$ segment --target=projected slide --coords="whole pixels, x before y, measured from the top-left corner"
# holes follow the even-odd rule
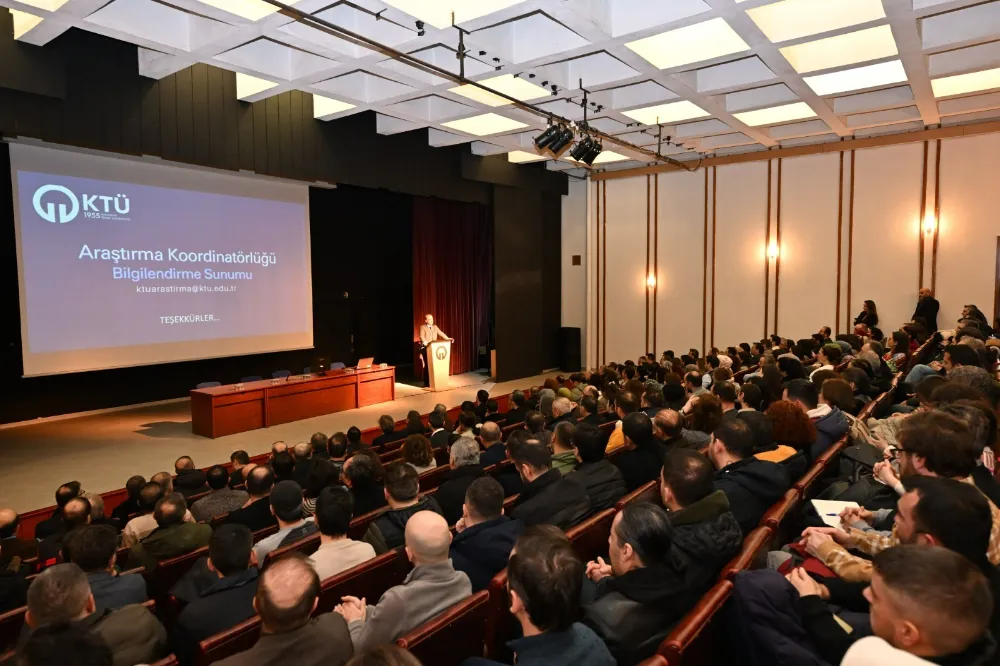
[[[18,231],[25,374],[43,374],[279,350],[313,346],[306,187],[32,147],[12,146],[12,163]]]

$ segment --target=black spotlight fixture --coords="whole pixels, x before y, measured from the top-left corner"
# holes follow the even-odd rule
[[[534,142],[538,150],[543,150],[551,144],[561,134],[561,128],[556,125],[550,125],[545,131],[534,139]]]
[[[577,161],[582,161],[584,156],[590,152],[593,144],[593,139],[588,136],[580,141],[571,149],[569,154],[571,158]]]
[[[573,140],[574,136],[573,130],[568,127],[563,127],[557,138],[550,144],[549,148],[553,154],[557,155]]]
[[[591,144],[588,150],[582,157],[582,161],[589,166],[593,165],[594,161],[603,151],[603,147],[601,143],[592,139],[591,138],[590,143]]]

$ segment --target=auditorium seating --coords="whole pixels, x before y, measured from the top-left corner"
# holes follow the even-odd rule
[[[609,545],[608,541],[611,530],[611,526],[616,513],[615,509],[607,509],[592,516],[567,530],[566,534],[572,543],[575,551],[585,562],[595,560],[599,557],[607,557]]]
[[[649,502],[660,503],[661,499],[659,481],[651,481],[622,497],[616,504],[614,508],[616,512],[621,511],[624,506],[634,502]]]
[[[489,591],[483,590],[454,606],[430,620],[408,632],[397,640],[396,644],[410,651],[424,664],[439,666],[459,666],[466,658],[482,656],[489,606]]]
[[[196,389],[201,389],[212,388],[216,387],[221,386],[221,382],[217,381],[206,381],[208,382],[203,382],[196,385]]]
[[[272,379],[278,379],[290,377],[291,373],[287,370],[279,370],[272,372]]]

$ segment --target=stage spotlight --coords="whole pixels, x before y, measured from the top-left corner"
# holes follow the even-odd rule
[[[603,147],[601,143],[591,140],[591,145],[587,153],[583,155],[582,160],[585,163],[589,166],[591,166],[595,160],[603,151]]]
[[[571,150],[569,154],[571,158],[577,161],[582,161],[584,156],[590,152],[593,144],[593,141],[589,136],[578,142]]]
[[[550,125],[545,131],[534,139],[535,144],[537,149],[543,150],[551,144],[557,137],[561,131],[560,127],[556,125]]]
[[[558,154],[573,140],[574,136],[573,130],[567,127],[562,129],[559,135],[551,144],[549,148],[553,154]]]

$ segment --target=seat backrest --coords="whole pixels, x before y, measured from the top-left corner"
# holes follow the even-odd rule
[[[794,488],[787,491],[783,497],[765,513],[760,522],[761,525],[769,527],[773,530],[777,530],[782,524],[787,517],[798,505],[801,498],[800,491]]]
[[[733,586],[729,580],[718,582],[675,627],[657,650],[657,653],[665,657],[671,666],[712,666],[720,662],[716,658],[725,640],[722,635],[721,616],[719,612],[729,599]]]
[[[17,643],[21,631],[24,624],[27,607],[23,606],[4,613],[0,615],[0,651],[14,647]]]
[[[508,514],[519,497],[519,493],[508,497],[504,499],[503,506],[503,510],[504,514]]]
[[[247,383],[251,382],[260,381],[263,379],[261,375],[253,375],[249,376],[242,377],[240,381],[242,383]]]
[[[766,554],[769,549],[772,533],[771,528],[765,526],[756,528],[745,539],[740,553],[723,568],[722,577],[730,580],[737,572],[754,568],[761,568],[766,560]]]
[[[616,513],[614,509],[607,509],[592,516],[567,530],[566,534],[573,545],[574,549],[584,562],[595,560],[598,556],[602,557],[608,555],[608,541],[611,530],[611,526]]]
[[[412,568],[402,548],[388,552],[323,581],[318,605],[315,614],[330,612],[341,602],[343,596],[354,596],[365,599],[374,606],[386,590],[402,583]]]
[[[419,488],[421,492],[433,490],[439,487],[448,476],[452,470],[449,464],[444,466],[439,466],[422,474],[418,477],[419,483]]]
[[[634,502],[652,502],[657,504],[661,504],[661,498],[659,480],[654,480],[625,495],[618,501],[614,507],[615,511],[619,511],[625,506]]]
[[[279,370],[272,372],[272,378],[275,379],[286,378],[290,376],[290,371],[286,370]]]
[[[221,382],[217,381],[208,381],[206,382],[202,382],[196,385],[196,389],[201,389],[217,387],[221,386]]]
[[[162,561],[151,571],[145,571],[143,575],[146,581],[148,594],[151,599],[164,598],[169,591],[178,580],[191,569],[199,559],[208,555],[208,547],[204,546],[189,553]]]
[[[488,609],[489,591],[483,590],[455,605],[397,639],[396,644],[408,650],[424,664],[458,664],[468,658],[482,656]]]
[[[349,538],[357,540],[362,539],[372,521],[382,513],[388,509],[384,507],[374,511],[354,517],[351,522],[348,534]]]
[[[256,615],[227,630],[214,635],[200,642],[194,661],[195,666],[207,666],[212,663],[247,650],[253,647],[260,635],[261,623],[260,617]]]
[[[822,475],[825,470],[823,465],[814,463],[800,479],[793,484],[793,488],[799,490],[804,497],[808,497],[811,487],[818,478]]]
[[[616,426],[616,421],[609,421],[598,426],[599,430],[605,434],[610,435],[614,430]]]
[[[294,552],[299,552],[309,557],[319,549],[321,535],[317,532],[305,538],[276,549],[268,553],[265,557],[261,568],[263,569],[270,565],[274,561]]]
[[[346,365],[342,362],[335,362],[330,365],[330,369],[332,370],[345,369]]]
[[[484,636],[485,656],[490,659],[504,663],[511,663],[511,652],[505,643],[519,635],[520,625],[509,611],[510,605],[507,589],[507,570],[504,569],[492,578],[487,589],[489,595],[485,638]]]

